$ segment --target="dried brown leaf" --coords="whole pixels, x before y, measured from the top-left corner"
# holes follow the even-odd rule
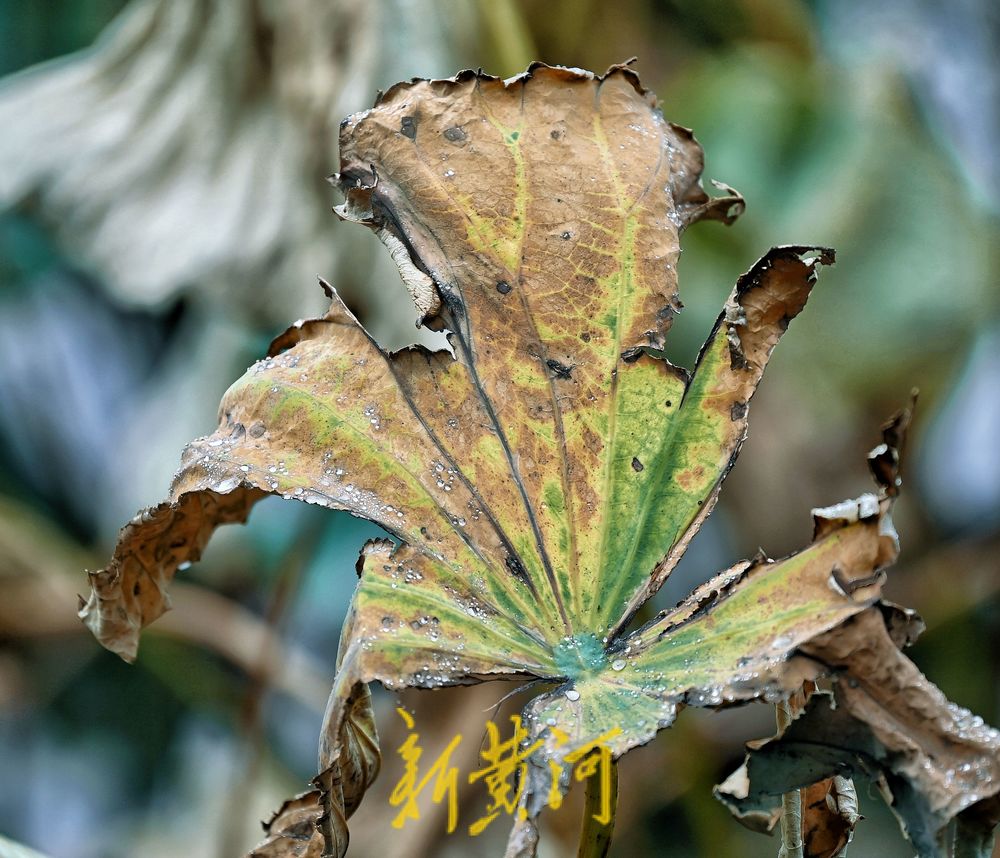
[[[510,82],[467,71],[448,81],[414,81],[391,88],[372,110],[348,118],[341,130],[343,217],[374,229],[388,246],[427,325],[448,328],[454,354],[414,349],[395,354],[381,350],[330,289],[332,307],[324,318],[296,325],[223,398],[219,431],[190,445],[168,501],[126,527],[108,570],[95,574],[93,591],[81,614],[101,640],[130,658],[140,629],[165,608],[165,588],[181,564],[195,559],[215,525],[244,519],[251,503],[269,493],[364,515],[400,541],[375,540],[364,548],[321,741],[318,826],[331,856],[347,850],[347,820],[378,770],[378,751],[366,682],[434,688],[495,678],[537,678],[549,687],[525,709],[525,725],[543,746],[530,760],[521,818],[509,840],[508,855],[533,856],[537,842],[536,817],[548,799],[554,773],[574,749],[603,741],[617,757],[668,727],[683,704],[715,707],[788,695],[879,641],[871,617],[898,654],[878,606],[885,570],[899,551],[891,517],[908,409],[890,424],[870,461],[879,491],[817,512],[813,543],[790,557],[739,562],[634,633],[626,630],[634,613],[664,581],[711,509],[746,436],[748,405],[778,339],[805,305],[820,266],[834,257],[826,248],[776,247],[740,278],[690,374],[668,363],[660,350],[678,304],[676,275],[680,230],[699,218],[730,218],[742,207],[738,197],[712,201],[701,188],[702,153],[689,131],[666,122],[629,67],[615,66],[604,76],[536,65]],[[312,819],[317,809],[308,803],[278,817],[276,837]],[[895,638],[907,636],[908,618],[889,610]],[[870,718],[895,710],[890,698]]]
[[[803,791],[802,807],[803,819],[803,845],[805,858],[836,858],[851,841],[855,827],[860,818],[856,790],[851,779],[840,776],[835,776],[806,787]]]
[[[716,791],[739,815],[767,816],[782,792],[806,786],[835,775],[864,777],[876,780],[910,840],[923,858],[943,858],[951,853],[951,823],[957,817],[966,836],[986,838],[1000,820],[1000,733],[968,711],[949,702],[900,650],[891,630],[897,612],[871,608],[803,647],[801,652],[819,663],[836,678],[834,699],[825,694],[815,695],[804,711],[779,738],[751,744],[745,766]]]

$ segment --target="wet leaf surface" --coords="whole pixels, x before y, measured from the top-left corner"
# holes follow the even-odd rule
[[[782,792],[814,784],[834,775],[859,777],[875,782],[920,856],[932,858],[954,854],[992,855],[992,834],[1000,813],[997,782],[1000,777],[1000,734],[968,711],[949,703],[902,654],[893,657],[889,648],[895,649],[876,612],[868,612],[851,622],[841,639],[854,641],[857,648],[852,657],[864,662],[876,651],[886,666],[873,672],[874,680],[841,674],[833,695],[821,692],[811,700],[803,714],[778,738],[751,744],[746,764],[716,790],[720,799],[753,828],[756,821],[773,817]],[[982,843],[984,851],[953,852],[951,823],[957,816],[962,843]],[[883,689],[875,687],[891,673],[900,677]]]
[[[316,794],[278,815],[270,835],[299,850],[303,816],[314,821],[332,855],[347,849],[346,820],[377,771],[378,753],[365,682],[430,688],[494,678],[539,679],[551,686],[526,707],[526,725],[545,742],[533,759],[521,819],[510,836],[509,855],[533,855],[537,838],[533,820],[549,796],[550,763],[620,727],[610,744],[616,756],[651,739],[685,704],[714,707],[761,698],[778,700],[836,666],[829,655],[875,617],[883,576],[898,551],[889,513],[898,487],[898,452],[909,412],[890,424],[871,461],[879,491],[816,513],[815,540],[800,553],[775,561],[762,556],[733,565],[636,632],[629,621],[666,578],[711,509],[746,436],[749,403],[774,346],[806,302],[820,266],[833,262],[832,250],[804,247],[775,247],[738,280],[691,373],[671,365],[660,351],[679,304],[676,273],[680,231],[701,218],[729,220],[743,208],[736,194],[711,200],[700,186],[703,153],[689,131],[666,122],[630,68],[614,67],[604,76],[538,65],[509,82],[469,72],[447,81],[415,81],[390,88],[372,110],[347,118],[341,130],[340,217],[372,227],[391,251],[426,326],[449,330],[453,353],[413,349],[390,354],[377,345],[332,292],[327,316],[293,326],[224,396],[218,432],[189,445],[168,501],[140,515],[124,530],[109,568],[93,574],[93,592],[80,614],[102,642],[127,658],[134,657],[140,629],[166,608],[166,587],[180,565],[195,560],[216,525],[244,520],[251,505],[267,493],[355,513],[379,524],[398,541],[374,540],[365,546],[321,743]]]

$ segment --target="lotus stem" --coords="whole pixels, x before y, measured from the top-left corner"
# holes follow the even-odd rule
[[[578,854],[578,858],[606,858],[609,852],[614,828],[618,793],[618,781],[617,762],[612,759],[608,764],[608,777],[602,779],[597,772],[586,780],[586,785],[584,815]],[[606,822],[601,819],[606,807],[610,807],[610,818]]]
[[[803,858],[802,825],[802,814],[801,791],[796,789],[783,794],[782,799],[781,834],[782,842],[778,858]],[[776,704],[776,718],[778,729],[782,732],[789,726],[793,719],[790,702],[786,700]]]

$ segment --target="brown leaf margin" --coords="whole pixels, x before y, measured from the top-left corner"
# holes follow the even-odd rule
[[[199,559],[213,532],[220,524],[245,523],[253,505],[268,493],[242,485],[225,494],[206,489],[182,494],[174,501],[166,501],[141,512],[120,531],[112,561],[104,570],[88,573],[92,589],[88,599],[80,598],[78,615],[102,645],[128,662],[133,662],[137,654],[140,630],[169,610],[171,605],[167,588],[177,570],[183,570]]]

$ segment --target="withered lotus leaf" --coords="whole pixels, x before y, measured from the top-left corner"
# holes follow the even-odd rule
[[[702,150],[688,130],[666,122],[630,67],[614,66],[604,76],[536,64],[511,81],[466,71],[453,79],[400,83],[341,126],[340,217],[372,228],[392,252],[424,325],[448,331],[453,352],[413,348],[390,354],[373,341],[332,290],[327,316],[293,326],[224,396],[219,430],[189,445],[167,501],[142,513],[124,529],[109,567],[92,575],[93,591],[80,614],[102,643],[128,659],[135,656],[139,631],[167,608],[166,588],[179,565],[195,560],[217,525],[245,519],[252,504],[269,494],[344,510],[376,522],[396,539],[365,545],[321,742],[317,790],[279,812],[259,855],[298,854],[310,837],[338,856],[347,849],[347,819],[378,770],[378,750],[366,684],[431,687],[497,678],[538,679],[549,685],[525,710],[526,724],[546,744],[534,757],[508,854],[534,853],[534,820],[549,795],[549,761],[620,727],[610,744],[618,756],[670,725],[681,704],[709,706],[783,697],[831,668],[840,632],[860,616],[876,617],[884,569],[896,558],[897,542],[889,516],[898,483],[896,453],[909,412],[897,418],[873,461],[879,491],[817,513],[816,538],[798,554],[775,561],[762,556],[733,565],[636,632],[629,621],[665,580],[709,512],[746,436],[748,405],[774,346],[804,305],[830,249],[775,247],[738,280],[690,373],[669,363],[660,350],[679,306],[676,271],[681,231],[700,219],[732,220],[743,208],[738,194],[710,198],[701,187]],[[312,801],[319,829],[303,830]],[[554,726],[571,738],[563,745],[552,742]]]

